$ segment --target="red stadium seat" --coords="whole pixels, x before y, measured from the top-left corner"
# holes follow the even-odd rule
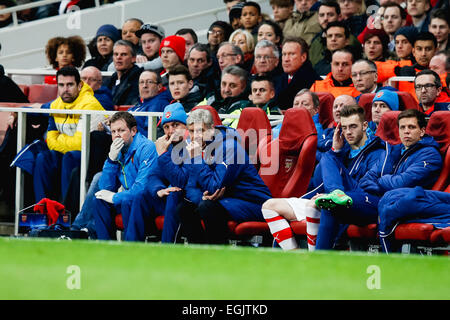
[[[259,162],[257,158],[257,149],[259,142],[263,139],[270,139],[272,132],[270,122],[266,113],[261,108],[253,107],[243,109],[238,122],[237,129],[242,139],[242,143],[244,148],[247,152],[250,158],[251,162],[259,168]]]
[[[399,224],[395,230],[395,240],[407,240],[422,241],[426,241],[430,240],[430,236],[434,229],[434,226],[430,224],[420,223],[407,223],[403,224]]]
[[[356,238],[361,239],[359,238],[371,239],[376,238],[377,234],[377,224],[370,224],[366,226],[364,226],[350,225],[347,229],[347,234],[349,238]]]
[[[306,192],[315,164],[315,155],[317,144],[317,135],[315,127],[309,112],[305,109],[301,108],[292,108],[287,110],[284,116],[282,128],[279,137],[269,142],[265,141],[258,146],[258,154],[262,162],[259,173],[261,177],[270,190],[274,198],[300,196]],[[266,222],[249,221],[241,223],[236,227],[235,234],[239,236],[243,236],[270,235],[270,230]],[[302,235],[306,235],[306,221],[293,222],[291,226],[295,234]]]
[[[269,188],[274,198],[300,196],[307,192],[306,191],[315,166],[315,156],[317,145],[317,133],[311,117],[308,111],[303,108],[292,108],[287,110],[283,120],[283,124],[278,138],[273,140],[261,147],[258,151],[261,161],[260,176]]]
[[[21,89],[24,94],[24,95],[28,97],[29,95],[29,86],[24,84],[20,84],[18,85],[20,89]]]
[[[398,144],[402,142],[400,140],[397,119],[400,111],[388,111],[383,114],[375,136],[379,136],[382,140],[386,141],[391,144]]]
[[[122,216],[121,214],[117,214],[115,217],[115,224],[117,229],[123,231],[124,228],[123,223]]]
[[[204,109],[210,111],[213,117],[214,123],[215,126],[222,125],[222,122],[216,109],[211,106],[205,105],[199,105],[195,107],[190,111],[193,111],[197,109]]]
[[[322,125],[323,128],[327,128],[331,126],[333,126],[334,119],[333,118],[333,114],[332,110],[333,110],[334,97],[331,93],[327,92],[315,92],[319,98],[319,120]]]
[[[438,179],[434,185],[432,189],[435,190],[442,191],[449,185],[450,179],[450,148],[449,150],[450,142],[450,113],[447,111],[435,111],[431,116],[428,123],[426,133],[434,137],[439,144],[441,149],[440,150],[444,158],[444,162],[442,170],[440,175]]]
[[[40,84],[33,84],[29,86],[29,91],[28,98],[30,103],[46,103],[54,100],[58,97],[57,86],[58,85]]]
[[[413,109],[420,110],[422,111],[416,99],[410,94],[412,93],[401,91],[397,91],[397,92],[399,99],[399,110]]]
[[[118,106],[114,106],[114,110],[117,111],[127,111],[132,107],[134,106],[132,105],[116,105]]]
[[[243,109],[238,122],[237,129],[242,139],[243,146],[249,155],[251,162],[255,164],[259,168],[259,164],[257,154],[257,149],[258,145],[261,140],[268,141],[271,139],[271,134],[272,132],[270,122],[265,112],[261,108],[253,107]],[[231,221],[229,223],[230,231],[235,235],[237,239],[243,239],[258,235],[270,235],[270,231],[266,222],[249,221],[235,224],[234,227],[230,227]]]
[[[365,115],[366,121],[371,121],[372,117],[371,113],[372,105],[372,101],[375,96],[375,93],[367,93],[361,95],[359,101],[358,100],[358,105],[362,107],[365,111]]]

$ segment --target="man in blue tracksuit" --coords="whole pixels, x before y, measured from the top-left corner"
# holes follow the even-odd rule
[[[351,185],[356,183],[378,160],[384,148],[384,143],[369,130],[363,109],[357,105],[344,105],[339,112],[339,122],[334,130],[332,144],[333,149],[323,154],[311,180],[308,192],[300,198],[294,198],[271,199],[264,204],[262,211],[272,233],[278,244],[285,250],[289,250],[299,248],[288,222],[306,220],[307,241],[309,250],[314,250],[321,217],[321,212],[316,206],[314,201],[317,196],[323,193],[331,192],[335,186],[340,184]],[[330,168],[337,168],[331,171]]]
[[[96,198],[93,202],[93,207],[95,222],[95,228],[98,239],[107,240],[114,238],[114,215],[121,212],[124,228],[126,241],[128,236],[128,221],[132,201],[135,194],[142,190],[147,182],[151,166],[157,156],[156,149],[154,143],[138,132],[135,118],[129,112],[118,112],[111,117],[111,132],[113,141],[99,181],[99,191],[94,194]]]
[[[145,188],[135,196],[132,205],[129,223],[129,229],[134,231],[130,233],[129,240],[138,241],[143,241],[147,235],[157,232],[154,223],[154,218],[159,215],[164,215],[164,223],[161,240],[164,243],[172,243],[176,240],[176,236],[179,228],[179,219],[175,212],[176,206],[180,203],[183,198],[184,192],[188,177],[187,169],[183,166],[183,161],[177,161],[182,158],[185,142],[183,139],[186,132],[186,122],[187,116],[183,106],[179,103],[174,103],[165,107],[161,123],[165,134],[157,140],[155,144],[158,155],[157,159],[153,164]],[[174,153],[179,150],[178,154]]]
[[[237,132],[233,129],[221,126],[214,126],[213,119],[209,111],[201,109],[191,112],[187,120],[190,140],[186,147],[189,157],[187,166],[189,174],[184,201],[179,205],[177,210],[181,221],[182,229],[189,242],[211,243],[220,244],[226,243],[228,236],[228,228],[227,221],[232,220],[239,222],[246,221],[263,221],[261,207],[264,202],[271,197],[270,191],[259,176],[255,168],[251,163],[245,151],[241,146]],[[201,226],[201,219],[204,224],[204,231]]]
[[[386,150],[380,158],[376,166],[369,170],[358,183],[348,186],[335,184],[332,192],[316,198],[316,204],[322,211],[319,231],[317,241],[317,249],[332,249],[340,223],[349,223],[364,225],[378,222],[378,203],[382,195],[390,190],[406,187],[422,186],[426,188],[430,188],[437,179],[442,166],[442,160],[439,150],[439,146],[433,138],[425,134],[426,122],[424,114],[416,110],[410,109],[401,112],[398,117],[399,133],[402,143],[394,146],[386,144]]]

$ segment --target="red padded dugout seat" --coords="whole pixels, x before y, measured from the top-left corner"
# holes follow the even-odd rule
[[[42,84],[33,84],[29,86],[29,90],[28,99],[30,103],[46,103],[54,100],[58,97],[57,86],[58,85]]]
[[[359,101],[358,100],[358,105],[362,107],[365,111],[365,117],[366,121],[371,121],[372,117],[371,112],[373,98],[375,97],[375,93],[367,93],[361,95]]]
[[[358,238],[371,239],[376,238],[377,234],[377,224],[370,224],[366,226],[349,225],[347,229],[347,236],[350,238]]]
[[[399,99],[399,109],[400,111],[408,109],[412,109],[421,110],[415,98],[408,92],[396,91]],[[367,94],[362,94],[359,100],[358,105],[364,108],[367,121],[371,121],[372,116],[371,113],[372,101],[376,93],[365,93]]]
[[[413,96],[408,92],[401,91],[397,91],[397,93],[399,97],[399,110],[413,109],[420,110],[421,110],[417,101],[414,96]]]
[[[25,84],[18,84],[19,88],[21,89],[24,94],[24,95],[28,97],[29,95],[29,86]]]
[[[114,110],[117,111],[127,111],[134,105],[116,105],[115,107],[114,105]]]
[[[430,239],[431,243],[436,244],[441,243],[445,243],[449,244],[450,242],[450,227],[446,227],[448,228],[434,230],[430,236]]]
[[[395,240],[413,240],[426,241],[430,240],[430,237],[434,229],[434,226],[430,224],[420,223],[407,223],[403,224],[400,224],[396,227],[395,232]]]
[[[284,116],[282,127],[278,138],[263,144],[258,147],[258,154],[262,162],[259,173],[261,177],[270,190],[273,197],[278,198],[300,196],[306,192],[314,168],[317,143],[317,133],[311,117],[308,111],[303,108],[292,108],[287,110]],[[251,222],[240,223],[236,228],[235,233],[238,235],[253,235],[270,234],[270,230],[266,222]],[[291,226],[295,234],[306,235],[306,221],[300,222],[293,222]]]
[[[398,123],[397,121],[400,111],[388,111],[383,114],[375,136],[379,136],[382,140],[386,141],[391,144],[397,144],[402,143],[399,136]]]
[[[440,147],[441,154],[443,155],[443,167],[440,175],[438,179],[432,188],[433,190],[442,191],[449,185],[450,179],[450,148],[449,150],[450,142],[450,112],[446,111],[437,111],[432,114],[430,118],[427,126],[426,133],[434,137],[435,140],[439,143]]]
[[[270,122],[266,113],[261,108],[253,107],[249,107],[243,109],[240,116],[238,124],[236,129],[237,129],[242,139],[242,143],[243,147],[247,152],[253,164],[256,164],[259,169],[259,166],[257,156],[257,149],[259,142],[263,139],[270,139],[272,132]]]
[[[323,129],[324,128],[332,127],[334,122],[333,115],[333,105],[335,98],[331,93],[327,92],[315,92],[319,99],[319,120],[322,125]]]
[[[193,111],[197,109],[202,109],[210,111],[211,115],[212,113],[214,124],[215,126],[222,125],[222,121],[220,118],[218,113],[216,109],[211,106],[207,105],[199,105],[195,107],[190,111]]]
[[[260,176],[269,188],[274,198],[285,197],[299,196],[305,194],[314,169],[317,144],[317,133],[311,116],[307,110],[303,108],[291,108],[286,111],[283,121],[282,127],[278,138],[271,141],[259,148],[258,153],[261,160]]]

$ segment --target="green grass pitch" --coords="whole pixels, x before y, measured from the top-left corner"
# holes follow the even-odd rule
[[[257,300],[261,299],[280,300],[315,299],[450,299],[450,259],[444,256],[392,255],[341,252],[309,252],[302,250],[291,252],[284,252],[279,249],[223,246],[167,245],[136,243],[88,241],[76,240],[72,241],[56,240],[0,238],[0,299],[129,299],[192,300]]]

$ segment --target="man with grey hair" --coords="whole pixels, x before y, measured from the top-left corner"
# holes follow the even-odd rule
[[[119,40],[114,44],[113,51],[113,61],[116,71],[111,77],[106,85],[111,90],[113,97],[113,103],[116,105],[133,105],[137,103],[139,99],[139,87],[138,85],[140,73],[144,70],[135,64],[136,60],[136,52],[131,42],[124,40]]]
[[[255,47],[255,63],[254,61],[255,73],[258,75],[266,75],[271,76],[275,69],[277,74],[281,74],[282,70],[279,64],[280,53],[276,45],[271,42],[272,41],[266,40],[260,40]]]
[[[227,66],[235,65],[239,66],[243,64],[244,60],[244,55],[240,47],[236,46],[229,42],[222,42],[219,47],[216,55],[219,66],[222,72]]]
[[[239,134],[233,129],[222,126],[214,126],[211,114],[208,110],[199,109],[191,112],[187,120],[187,124],[190,140],[186,148],[190,159],[187,165],[189,177],[183,202],[177,207],[177,214],[180,218],[182,229],[189,243],[201,243],[222,244],[226,243],[229,237],[228,220],[241,221],[263,221],[261,210],[262,203],[271,197],[270,191],[259,176],[254,166],[250,162],[247,154],[240,144]],[[202,229],[202,220],[204,225]]]
[[[352,66],[351,73],[352,81],[355,87],[361,94],[368,93],[374,93],[378,91],[381,86],[377,84],[378,76],[377,67],[375,63],[369,60],[364,59],[360,59],[355,62]],[[357,102],[359,99],[357,97]]]
[[[322,126],[319,120],[319,104],[320,102],[318,96],[313,92],[308,89],[303,89],[298,92],[294,98],[293,108],[305,108],[310,114],[314,122],[318,136],[322,134],[323,130]],[[282,123],[272,129],[274,139],[278,137],[281,130]]]
[[[215,108],[220,114],[225,114],[240,115],[242,109],[241,104],[244,101],[248,100],[249,89],[247,89],[248,73],[242,68],[238,66],[232,65],[225,68],[222,73],[220,87],[220,95],[221,99],[215,100],[209,99],[208,104]],[[228,118],[222,121],[224,125],[236,128],[239,119],[235,118]]]

